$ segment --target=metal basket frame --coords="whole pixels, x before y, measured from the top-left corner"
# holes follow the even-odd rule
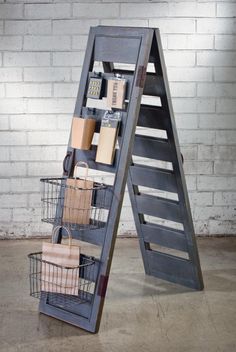
[[[29,279],[30,283],[30,296],[40,299],[45,298],[49,304],[68,310],[72,304],[79,304],[91,301],[94,292],[95,272],[95,258],[82,255],[80,255],[80,264],[75,267],[62,266],[42,259],[42,251],[28,254],[30,265]],[[55,276],[58,276],[58,272],[69,273],[73,273],[75,280],[75,285],[73,289],[73,294],[67,294],[63,292],[67,289],[66,282],[55,282]],[[50,268],[49,273],[50,273],[48,281],[42,280],[42,265],[46,265]],[[42,290],[43,283],[50,289],[48,291]]]
[[[51,178],[40,178],[41,186],[41,195],[42,213],[41,220],[44,222],[50,223],[54,225],[64,225],[72,230],[92,230],[105,227],[108,214],[106,204],[109,197],[108,193],[112,190],[108,186],[102,183],[94,182],[92,187],[84,189],[80,187],[68,185],[67,183],[68,177],[55,177]],[[84,207],[81,201],[73,199],[69,202],[65,202],[66,192],[75,196],[79,195],[80,200],[89,196],[91,201],[90,206]],[[70,218],[65,219],[64,215],[66,211]],[[82,180],[81,178],[75,178],[75,180]],[[74,193],[69,193],[70,189]]]

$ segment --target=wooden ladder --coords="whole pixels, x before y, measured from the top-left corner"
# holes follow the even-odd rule
[[[75,305],[70,311],[49,305],[45,299],[41,299],[39,308],[41,312],[72,324],[94,333],[99,329],[119,222],[126,182],[127,183],[146,274],[150,275],[199,290],[203,289],[203,281],[183,169],[183,165],[174,118],[160,37],[158,29],[98,26],[90,29],[74,116],[82,116],[87,103],[86,92],[88,84],[88,79],[94,69],[94,63],[101,62],[104,70],[103,77],[107,79],[117,73],[121,74],[127,79],[126,108],[122,113],[122,120],[119,132],[119,147],[116,151],[115,158],[113,165],[107,165],[95,162],[96,145],[92,146],[91,150],[73,150],[69,144],[64,168],[67,175],[72,176],[75,163],[79,161],[85,161],[91,169],[108,172],[114,175],[114,179],[109,198],[106,202],[106,207],[109,213],[106,225],[96,230],[73,231],[73,237],[93,244],[99,247],[101,251],[100,256],[96,261],[95,291],[90,303]],[[105,111],[96,109],[96,132],[99,132],[101,119]],[[157,103],[150,105],[141,102],[150,95]],[[127,64],[134,69],[120,69],[118,64]],[[148,64],[153,66],[153,71],[147,72]],[[142,134],[142,130],[151,131],[147,135]],[[158,195],[149,194],[154,193],[153,189],[159,191]],[[166,196],[166,192],[170,195],[174,195],[174,199]]]

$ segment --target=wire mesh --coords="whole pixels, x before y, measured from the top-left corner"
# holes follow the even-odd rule
[[[92,185],[83,183],[88,181],[78,179],[58,178],[45,178],[40,180],[41,182],[42,221],[56,225],[64,225],[73,230],[97,229],[105,226],[108,213],[107,206],[110,194],[110,190],[106,185],[98,183],[92,183]]]
[[[28,254],[30,269],[29,275],[30,291],[30,295],[36,298],[42,298],[46,299],[47,303],[67,310],[73,307],[75,303],[78,304],[90,302],[93,296],[96,278],[95,277],[95,262],[94,258],[82,256],[81,254],[80,259],[80,264],[76,267],[70,268],[62,266],[43,260],[42,259],[42,252],[37,252]],[[41,273],[44,273],[47,272],[46,276]]]

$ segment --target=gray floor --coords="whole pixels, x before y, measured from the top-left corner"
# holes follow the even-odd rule
[[[118,239],[116,247],[108,290],[100,331],[97,335],[90,334],[67,324],[46,316],[37,313],[37,301],[28,296],[27,272],[28,268],[26,254],[40,249],[42,242],[37,240],[7,241],[0,241],[0,352],[24,351],[43,352],[61,351],[66,352],[78,351],[95,352],[131,351],[158,352],[193,352],[197,351],[206,352],[236,352],[236,238],[226,239],[202,239],[198,240],[206,290],[202,292],[196,292],[153,278],[145,277],[138,247],[137,239]]]

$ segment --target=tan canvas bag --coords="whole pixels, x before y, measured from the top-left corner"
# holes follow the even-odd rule
[[[93,181],[87,179],[88,173],[88,164],[84,162],[78,162],[75,167],[74,174],[74,178],[68,178],[66,182],[66,186],[64,200],[63,218],[63,222],[69,226],[72,224],[76,224],[85,225],[89,224],[90,220],[91,213],[92,195]],[[85,165],[85,175],[84,179],[78,178],[76,176],[78,171],[79,165]]]
[[[41,291],[60,293],[72,295],[78,295],[79,285],[79,274],[80,252],[80,247],[78,246],[72,245],[72,238],[71,233],[69,229],[65,227],[58,226],[54,228],[52,236],[52,243],[43,242],[42,247],[42,262],[41,285]],[[69,240],[69,244],[61,244],[53,243],[54,238],[59,230],[60,228],[64,228],[68,234]]]
[[[85,150],[89,150],[91,146],[92,139],[94,134],[96,124],[96,120],[91,118],[90,118],[73,117],[72,123],[71,134],[71,145],[73,148]]]

